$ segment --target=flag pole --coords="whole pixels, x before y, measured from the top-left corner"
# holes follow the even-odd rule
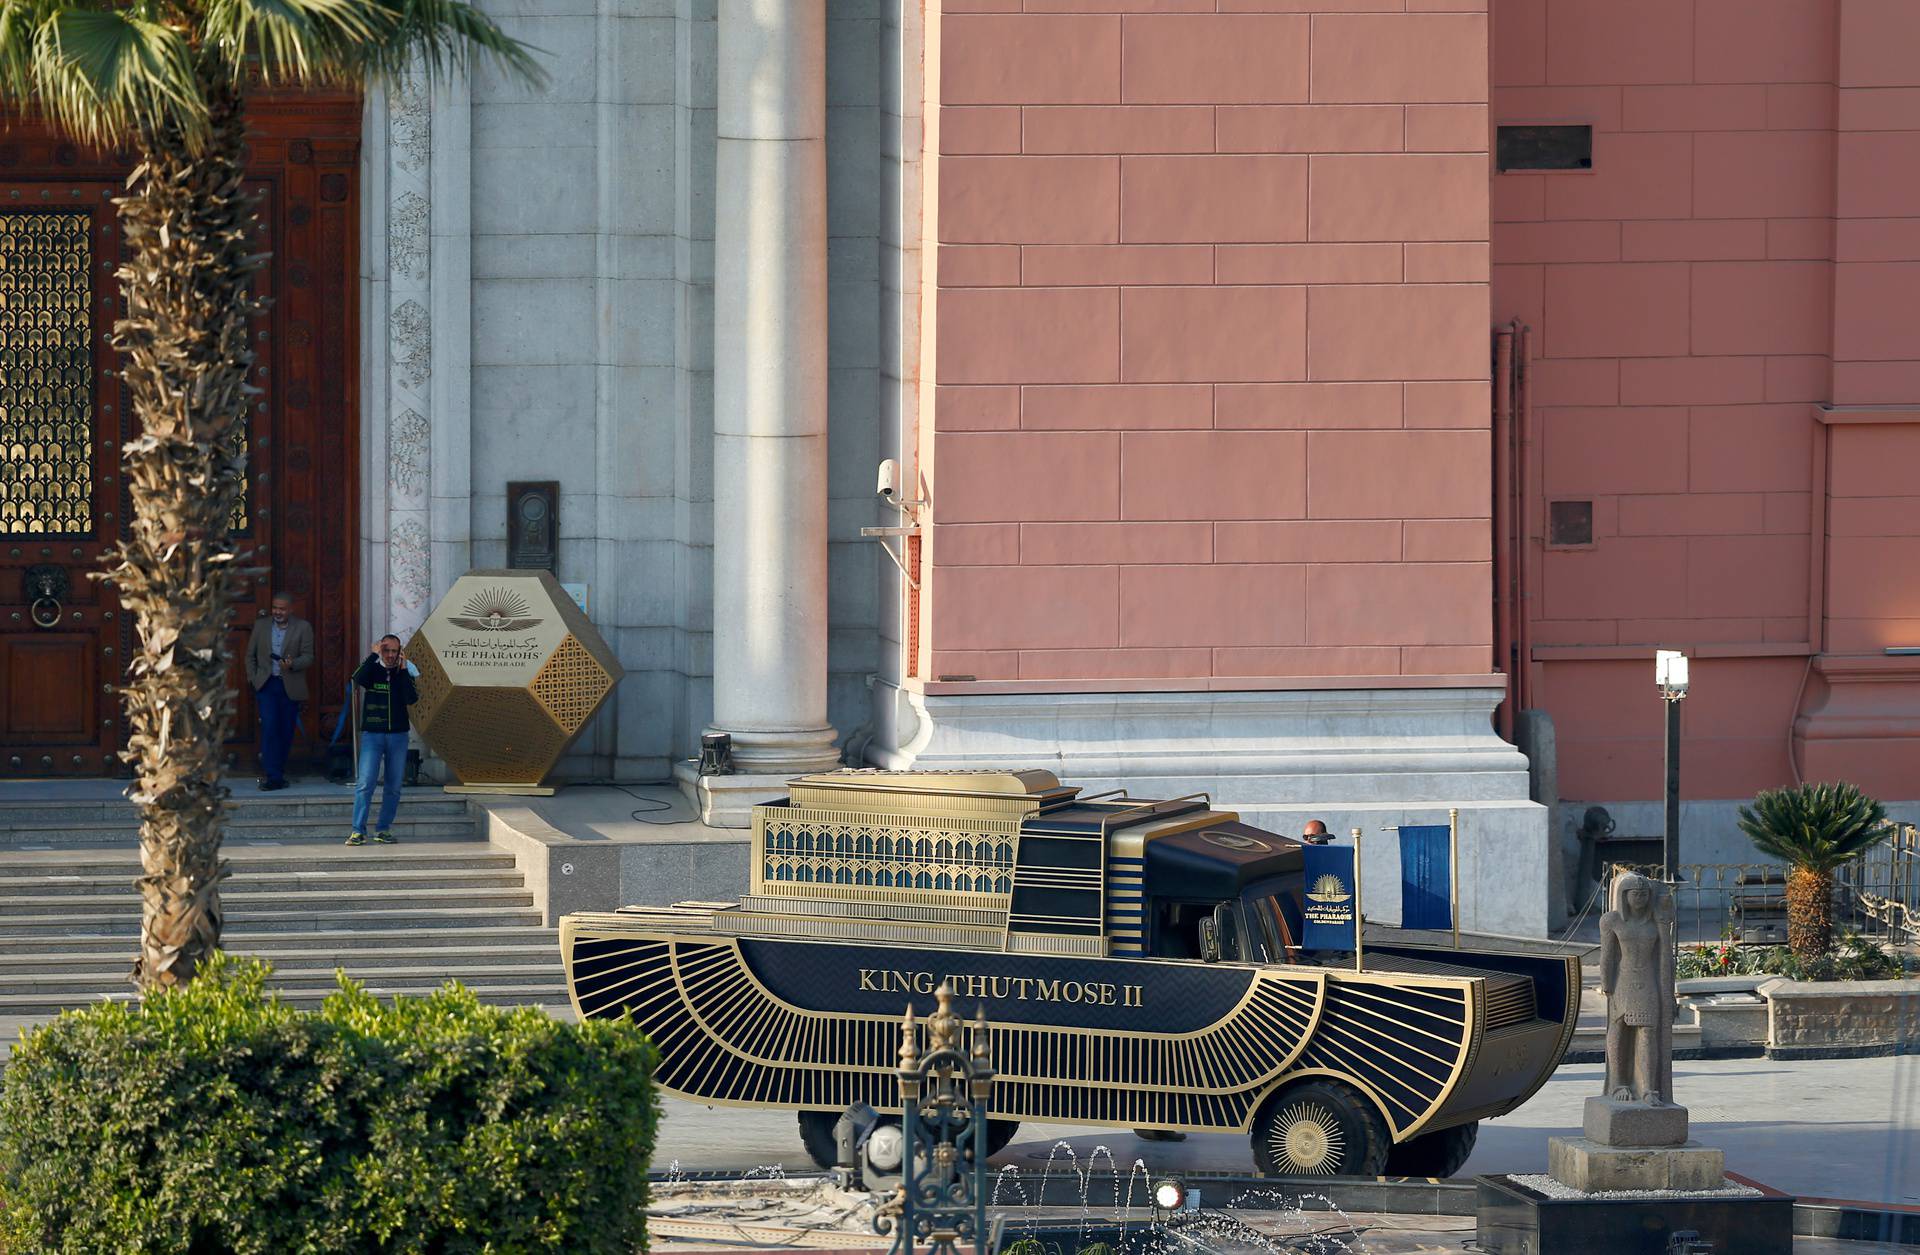
[[[1449,808],[1450,872],[1450,913],[1453,936],[1453,946],[1457,951],[1460,947],[1459,887],[1458,824],[1459,812],[1457,808]]]
[[[1362,887],[1361,828],[1355,826],[1351,831],[1354,849],[1354,890],[1355,972],[1364,971],[1364,921]]]

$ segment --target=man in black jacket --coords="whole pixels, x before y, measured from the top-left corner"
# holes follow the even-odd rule
[[[352,830],[345,844],[364,845],[372,793],[384,767],[385,779],[378,822],[373,835],[375,843],[388,844],[395,842],[390,830],[397,812],[405,768],[409,728],[408,709],[417,699],[414,672],[405,657],[399,637],[390,634],[381,638],[353,676],[361,703],[359,759]]]

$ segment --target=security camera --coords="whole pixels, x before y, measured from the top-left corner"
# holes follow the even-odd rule
[[[898,462],[892,459],[885,459],[879,463],[876,492],[885,502],[894,503],[898,501],[900,468]]]

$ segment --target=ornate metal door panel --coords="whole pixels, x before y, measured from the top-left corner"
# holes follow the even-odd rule
[[[110,592],[85,576],[119,535],[117,395],[100,344],[117,299],[113,277],[117,246],[114,211],[99,183],[46,181],[0,187],[0,769],[7,774],[99,773],[117,742],[117,721],[102,677],[121,654],[118,607]]]
[[[119,536],[127,507],[118,455],[134,424],[107,343],[118,305],[119,228],[111,200],[130,167],[125,155],[86,152],[31,125],[0,123],[0,776],[119,774],[123,730],[116,687],[131,643],[131,625],[107,587],[89,577]],[[249,155],[250,186],[260,197],[261,242],[274,256],[257,287],[273,304],[254,324],[257,395],[247,434],[250,476],[236,521],[253,568],[233,609],[233,676],[238,701],[232,755],[237,767],[251,763],[255,712],[239,656],[272,588],[291,590],[316,631],[317,665],[301,738],[311,750],[338,710],[340,684],[355,660],[355,393],[357,100],[263,101],[255,108]]]

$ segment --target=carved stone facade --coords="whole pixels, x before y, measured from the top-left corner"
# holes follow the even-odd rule
[[[557,577],[577,590],[627,673],[558,769],[558,775],[656,779],[693,752],[712,713],[713,341],[718,15],[712,0],[543,0],[534,7],[483,4],[511,34],[542,50],[548,84],[523,89],[483,64],[463,81],[429,89],[420,78],[369,96],[362,153],[361,572],[362,632],[410,634],[461,573],[506,563],[505,484],[534,478],[560,484]],[[828,4],[829,384],[834,465],[830,495],[829,717],[846,734],[867,720],[866,675],[880,668],[878,552],[858,528],[883,521],[872,502],[872,468],[881,456],[881,390],[900,387],[898,366],[882,375],[880,244],[883,209],[874,191],[899,140],[882,138],[886,5]]]
[[[362,161],[364,219],[362,293],[362,422],[363,634],[369,639],[388,631],[410,635],[436,597],[467,568],[466,510],[435,509],[450,496],[466,497],[467,485],[456,475],[462,461],[457,452],[473,438],[466,398],[469,217],[468,89],[459,83],[429,89],[417,74],[389,93],[374,92],[368,103]]]

